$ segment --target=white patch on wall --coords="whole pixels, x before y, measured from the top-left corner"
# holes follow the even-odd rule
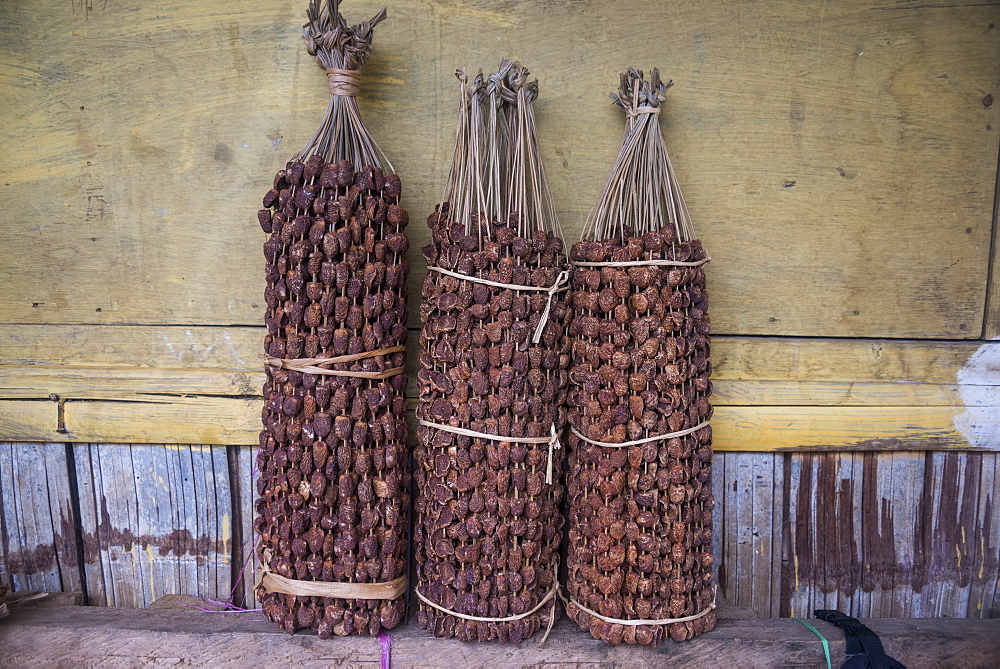
[[[957,382],[965,410],[954,418],[956,430],[966,438],[972,446],[994,450],[1000,450],[1000,344],[985,344],[976,351],[957,374]]]

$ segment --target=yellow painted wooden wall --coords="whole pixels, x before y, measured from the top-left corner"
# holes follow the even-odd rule
[[[363,115],[400,174],[411,219],[411,328],[425,266],[417,251],[429,238],[422,221],[440,195],[452,147],[457,93],[455,67],[494,69],[502,57],[520,58],[540,80],[537,126],[565,237],[574,242],[617,150],[623,118],[607,97],[624,67],[658,68],[674,82],[660,120],[698,231],[714,260],[709,267],[717,414],[716,444],[720,452],[838,451],[831,461],[865,451],[980,450],[1000,449],[1000,286],[994,210],[1000,128],[1000,9],[995,5],[942,6],[918,1],[772,2],[765,1],[429,0],[388,3],[345,0],[348,20],[367,19],[386,3],[390,19],[376,29],[374,57],[364,71],[360,103]],[[263,261],[255,212],[274,172],[312,135],[326,101],[325,80],[299,39],[306,0],[250,1],[14,0],[5,4],[0,29],[0,240],[0,441],[60,444],[206,444],[232,447],[256,442],[262,381]],[[774,481],[807,465],[779,454],[756,459],[743,474],[768,466]],[[783,502],[774,488],[757,495],[760,510]],[[993,486],[993,460],[984,460],[980,484]],[[985,492],[973,515],[980,518],[995,498]],[[780,555],[767,554],[768,569],[780,570]],[[919,464],[920,472],[935,471],[934,459]]]

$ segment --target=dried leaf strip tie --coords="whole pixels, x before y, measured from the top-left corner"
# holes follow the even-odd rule
[[[468,615],[453,611],[432,601],[425,596],[417,589],[414,590],[415,594],[424,602],[430,606],[449,615],[455,616],[463,619],[481,622],[510,622],[520,620],[535,613],[558,594],[559,588],[557,582],[535,607],[523,613],[502,618],[482,617]],[[553,607],[556,605],[553,600]]]
[[[532,343],[539,343],[550,313],[553,299],[556,294],[569,290],[569,272],[564,270],[557,277],[554,283],[548,287],[542,287],[528,286],[498,282],[459,273],[435,266],[429,266],[428,269],[445,275],[454,277],[458,279],[516,291],[539,291],[548,293],[548,297],[532,339]]]
[[[392,347],[356,354],[322,358],[308,358],[286,359],[262,356],[266,364],[280,368],[298,371],[303,373],[334,376],[339,376],[370,379],[383,379],[392,377],[405,371],[405,367],[401,366],[391,368],[378,372],[374,372],[328,369],[319,365],[345,363],[405,351],[405,345]]]
[[[604,616],[590,609],[576,601],[571,597],[568,599],[560,593],[560,597],[568,604],[572,604],[590,615],[608,623],[630,626],[649,625],[663,625],[687,622],[699,619],[711,612],[716,608],[716,601],[714,593],[712,603],[700,612],[696,614],[679,618],[670,618],[651,620],[647,619],[633,620],[620,619]]]
[[[591,444],[606,448],[622,448],[675,438],[688,435],[710,425],[710,421],[706,420],[694,426],[680,431],[660,435],[656,435],[640,439],[622,443],[612,443],[595,440],[589,438],[574,427],[570,427],[571,432],[580,439]]]
[[[348,599],[393,600],[406,592],[407,576],[401,576],[388,582],[376,583],[345,583],[295,580],[287,578],[273,572],[268,564],[273,556],[269,550],[264,550],[264,560],[258,569],[258,577],[254,587],[262,587],[269,592],[301,596]]]
[[[554,424],[552,425],[550,437],[503,437],[458,427],[440,424],[420,419],[419,425],[445,431],[464,436],[500,442],[534,444],[548,444],[549,448],[546,471],[546,484],[552,484],[554,450],[561,449],[561,443]]]
[[[359,91],[360,75],[360,70],[346,70],[338,68],[327,68],[326,70],[328,81],[328,85],[331,96],[338,96],[355,97]]]

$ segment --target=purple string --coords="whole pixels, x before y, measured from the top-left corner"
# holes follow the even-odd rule
[[[195,605],[185,605],[186,608],[192,608],[207,613],[225,613],[248,612],[259,612],[263,609],[250,609],[236,606],[228,602],[223,602],[204,597],[200,598],[203,603],[224,607],[221,609],[213,609]]]
[[[391,654],[392,638],[390,634],[384,631],[379,634],[379,640],[381,648],[381,658],[380,669],[391,669]]]
[[[243,579],[244,574],[250,561],[254,558],[257,545],[259,541],[259,537],[256,535],[251,539],[244,543],[244,547],[251,541],[253,542],[250,550],[247,555],[239,572],[230,594],[229,600],[233,600],[236,592]]]

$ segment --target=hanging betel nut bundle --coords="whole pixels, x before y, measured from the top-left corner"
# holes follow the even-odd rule
[[[418,494],[414,534],[419,624],[437,637],[518,643],[556,620],[558,553],[563,518],[560,512],[562,453],[557,435],[564,426],[569,357],[564,328],[567,261],[536,138],[533,105],[538,87],[519,64],[505,60],[497,74],[469,82],[460,70],[461,100],[455,151],[444,198],[428,219],[434,241],[423,248],[429,271],[422,288],[419,422],[415,477]]]
[[[626,134],[609,178],[580,240],[572,248],[571,261],[575,267],[569,300],[572,306],[569,411],[569,471],[568,615],[596,638],[612,643],[655,644],[666,637],[682,642],[714,627],[715,587],[713,583],[711,461],[709,326],[704,266],[709,259],[695,233],[660,131],[658,115],[670,82],[662,83],[655,68],[647,81],[639,70],[631,69],[621,77],[621,89],[611,97],[626,113]]]
[[[309,50],[327,74],[331,98],[318,133],[276,176],[258,218],[265,233],[266,315],[264,409],[258,464],[260,472],[254,527],[260,537],[258,553],[262,567],[256,591],[265,615],[291,633],[300,628],[316,630],[321,636],[377,633],[396,626],[404,617],[406,531],[409,499],[408,451],[406,447],[404,352],[406,336],[407,212],[399,206],[401,182],[362,122],[356,101],[360,72],[371,53],[372,28],[386,17],[383,9],[372,20],[348,27],[339,11],[339,0],[311,0],[304,35]]]

